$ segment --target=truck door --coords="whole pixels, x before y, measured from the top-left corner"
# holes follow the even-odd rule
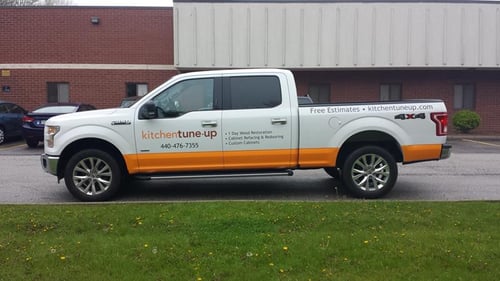
[[[245,76],[223,77],[223,107],[222,118],[224,162],[224,168],[228,170],[233,169],[266,169],[286,168],[292,166],[291,131],[292,125],[290,104],[288,95],[283,95],[282,92],[287,92],[285,87],[277,75]]]
[[[156,108],[155,116],[150,119],[141,119],[141,113],[138,114],[135,131],[138,164],[140,172],[175,172],[222,169],[222,144],[221,121],[220,99],[221,93],[221,78],[200,78],[180,81],[161,92],[150,100]]]

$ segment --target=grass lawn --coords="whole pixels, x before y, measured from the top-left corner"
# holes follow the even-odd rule
[[[417,280],[468,280],[488,281],[498,280],[500,273],[500,202],[424,202],[346,201],[340,202],[214,202],[137,204],[15,205],[0,205],[0,280],[195,280]]]

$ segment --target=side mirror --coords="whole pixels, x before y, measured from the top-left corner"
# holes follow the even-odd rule
[[[158,118],[158,115],[155,103],[153,101],[149,101],[143,105],[139,110],[139,119],[153,119]]]

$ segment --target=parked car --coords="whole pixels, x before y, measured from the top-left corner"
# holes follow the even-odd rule
[[[8,138],[13,137],[22,136],[22,119],[24,115],[27,111],[20,106],[16,104],[9,102],[0,100],[0,144],[4,143]]]
[[[96,109],[93,105],[78,103],[50,103],[39,107],[31,112],[27,113],[22,119],[22,133],[27,145],[32,148],[37,147],[39,142],[43,140],[44,126],[46,121],[51,117],[58,115],[69,113],[92,110]]]

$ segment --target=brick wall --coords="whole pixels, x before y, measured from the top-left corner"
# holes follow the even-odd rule
[[[93,104],[98,108],[118,107],[120,101],[126,96],[126,82],[148,84],[148,91],[153,89],[177,73],[176,71],[162,71],[112,70],[11,70],[11,77],[0,77],[0,84],[8,84],[12,90],[8,93],[0,93],[0,99],[14,102],[19,104],[29,111],[40,105],[47,102],[47,82],[69,83],[69,94],[71,102],[84,102]]]
[[[122,7],[107,8],[75,7],[38,7],[34,8],[0,8],[0,37],[2,41],[0,45],[0,63],[67,63],[112,64],[173,64],[173,17],[172,8]],[[101,22],[96,25],[91,23],[91,17],[98,17]]]
[[[0,37],[3,41],[0,45],[0,64],[90,64],[94,65],[107,64],[173,65],[173,8],[123,7],[19,7],[13,8],[0,8]],[[177,71],[159,70],[106,70],[96,69],[8,69],[11,75],[0,75],[0,86],[7,85],[11,88],[9,93],[0,92],[0,99],[15,102],[29,110],[47,102],[47,82],[70,83],[70,102],[88,102],[99,108],[113,107],[118,105],[120,100],[126,95],[126,83],[146,83],[151,90],[178,72]],[[91,24],[91,17],[99,17],[99,24]]]
[[[476,100],[476,111],[480,114],[482,121],[481,126],[471,132],[475,134],[500,134],[500,123],[497,116],[500,109],[500,71],[448,70],[430,70],[426,71],[409,70],[395,71],[310,71],[298,71],[294,72],[297,82],[298,94],[307,94],[309,83],[326,83],[331,85],[331,102],[378,101],[380,97],[380,83],[400,83],[402,87],[402,99],[441,99],[445,101],[450,117],[450,133],[456,133],[451,124],[451,117],[456,110],[453,107],[453,99],[454,83],[471,83],[475,84]]]

